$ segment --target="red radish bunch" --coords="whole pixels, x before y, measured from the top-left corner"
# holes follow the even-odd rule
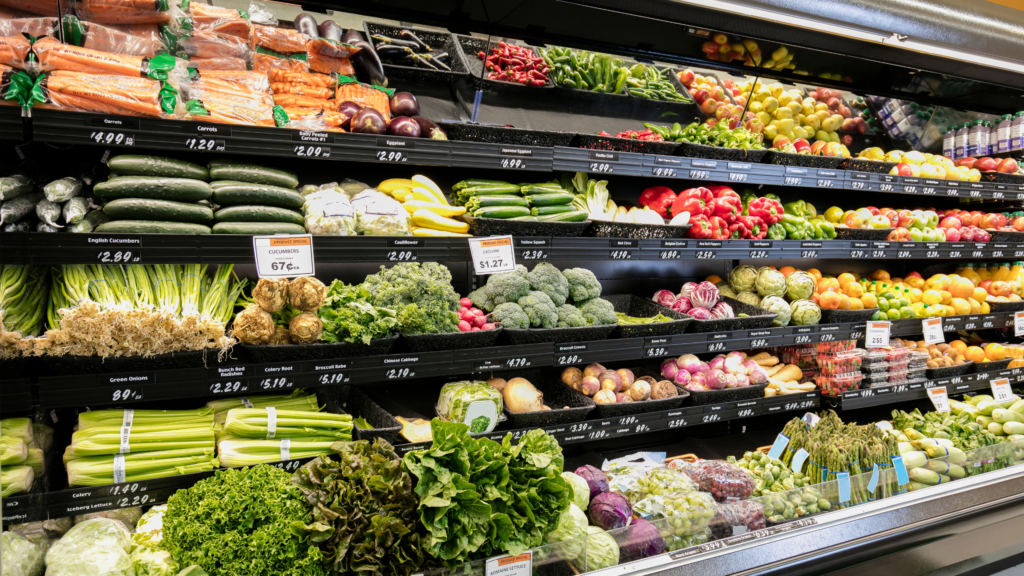
[[[458,325],[459,331],[464,332],[487,330],[492,330],[497,328],[497,324],[493,323],[488,320],[488,315],[481,310],[473,306],[473,302],[468,298],[460,298],[459,322]]]

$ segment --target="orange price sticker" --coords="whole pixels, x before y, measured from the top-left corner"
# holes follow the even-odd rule
[[[313,276],[315,272],[311,235],[299,235],[253,236],[253,247],[258,276],[262,278],[289,278],[303,276]]]

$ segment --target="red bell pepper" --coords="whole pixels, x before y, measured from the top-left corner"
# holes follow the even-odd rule
[[[761,218],[766,225],[770,226],[778,222],[785,213],[783,206],[777,201],[766,197],[762,197],[751,201],[747,211],[750,216],[755,216]]]
[[[766,237],[768,229],[768,225],[759,217],[755,216],[741,216],[737,218],[738,222],[743,224],[746,227],[748,234],[742,238],[756,239],[762,239]]]
[[[711,227],[711,239],[729,239],[730,235],[729,226],[727,222],[718,216],[712,216],[708,219]]]
[[[734,239],[743,239],[749,237],[750,232],[742,222],[737,221],[729,225],[729,238]]]
[[[742,203],[739,197],[723,196],[718,198],[714,199],[713,203],[714,209],[713,215],[721,218],[728,223],[734,222],[737,217],[741,215],[743,210]]]
[[[739,194],[735,192],[732,188],[726,185],[714,185],[707,187],[712,193],[715,199],[725,196],[736,197],[734,198],[740,199]]]
[[[646,189],[642,192],[638,201],[638,205],[642,207],[648,207],[664,218],[669,218],[669,210],[677,198],[676,194],[669,188],[665,186],[654,186]]]
[[[690,222],[691,226],[687,232],[687,238],[704,239],[711,238],[712,233],[710,220],[704,214],[696,214],[691,216]]]
[[[670,211],[671,216],[677,216],[684,212],[690,213],[692,218],[701,214],[708,217],[712,216],[714,199],[710,189],[699,187],[681,191],[672,205]]]

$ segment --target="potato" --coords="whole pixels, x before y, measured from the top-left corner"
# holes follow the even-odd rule
[[[561,381],[566,385],[575,390],[580,390],[581,383],[583,378],[583,371],[578,368],[570,367],[563,370],[561,377]]]

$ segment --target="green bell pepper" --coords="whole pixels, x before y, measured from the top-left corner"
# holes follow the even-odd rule
[[[783,225],[778,223],[771,225],[768,229],[767,234],[767,238],[773,240],[786,240],[787,232]]]
[[[836,238],[837,233],[833,224],[823,220],[816,220],[813,225],[816,232],[815,237],[816,239],[829,240]]]
[[[781,198],[777,195],[773,193],[767,193],[762,196],[776,201],[780,203],[781,205]]]
[[[748,216],[748,207],[749,203],[758,198],[757,194],[749,190],[743,190],[740,196],[743,207],[743,214]]]
[[[787,215],[791,215],[803,218],[806,217],[806,203],[802,200],[798,200],[798,201],[786,203],[783,206],[784,210]]]
[[[780,221],[785,229],[788,239],[809,239],[813,238],[814,230],[813,226],[803,218],[786,212]]]

